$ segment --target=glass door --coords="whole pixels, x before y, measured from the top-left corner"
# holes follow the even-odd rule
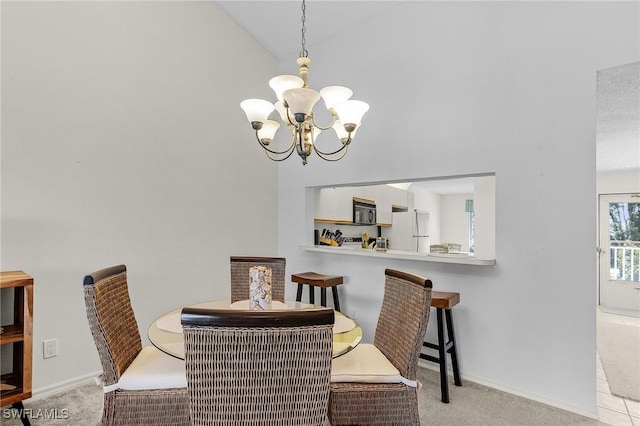
[[[640,195],[636,194],[599,195],[599,301],[602,309],[621,314],[640,316]]]

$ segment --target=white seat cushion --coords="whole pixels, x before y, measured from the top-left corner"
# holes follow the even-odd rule
[[[332,360],[331,375],[331,382],[349,382],[372,383],[404,383],[405,379],[401,376],[399,371],[385,356],[378,348],[371,344],[367,344],[361,343],[349,352]]]
[[[121,376],[117,386],[118,388],[128,390],[159,389],[187,387],[185,368],[185,361],[171,356],[162,352],[154,346],[148,346],[143,348],[138,355],[127,369]]]

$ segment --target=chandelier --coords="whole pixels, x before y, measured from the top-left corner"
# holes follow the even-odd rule
[[[274,77],[269,81],[269,85],[274,91],[278,100],[275,104],[261,99],[246,99],[240,105],[255,132],[257,141],[272,161],[283,161],[290,157],[295,150],[301,158],[303,165],[307,165],[307,158],[313,150],[321,159],[328,161],[338,161],[344,157],[361,123],[362,118],[369,108],[368,103],[350,99],[353,93],[349,88],[341,86],[327,86],[318,92],[308,87],[308,72],[311,61],[305,46],[305,37],[306,5],[302,0],[302,12],[301,51],[297,61],[300,77],[292,75],[281,75]],[[289,147],[281,151],[273,149],[270,145],[281,123],[268,118],[275,108],[281,119],[286,125],[292,138]],[[325,151],[318,148],[316,140],[321,131],[330,129],[334,130],[340,142],[337,149]],[[331,117],[331,123],[324,128],[316,122],[313,109],[321,96]]]

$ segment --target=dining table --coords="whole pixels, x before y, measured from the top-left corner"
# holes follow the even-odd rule
[[[185,359],[184,338],[181,320],[181,313],[183,308],[177,308],[160,316],[151,323],[148,329],[148,338],[153,345],[163,352],[179,359]],[[362,330],[357,321],[335,310],[335,321],[333,329],[333,359],[348,352],[357,346],[362,338]],[[231,303],[231,300],[215,300],[187,306],[193,308],[216,309],[232,309],[249,310],[249,300],[242,300]],[[291,309],[306,309],[316,307],[315,305],[293,301],[271,301],[272,310]]]

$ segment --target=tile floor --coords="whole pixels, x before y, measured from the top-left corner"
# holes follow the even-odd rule
[[[621,398],[611,394],[605,374],[601,364],[599,356],[597,356],[597,405],[600,421],[607,424],[615,426],[640,426],[640,402]],[[640,327],[640,318],[601,312],[599,308],[597,310],[597,321],[601,321],[612,322],[633,327]]]

